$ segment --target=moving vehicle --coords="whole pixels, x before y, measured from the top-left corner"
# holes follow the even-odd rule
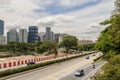
[[[95,69],[95,64],[93,64],[93,69]]]
[[[92,55],[95,56],[95,54]]]
[[[75,76],[79,77],[84,75],[84,70],[82,69],[83,70],[78,70],[75,72]]]
[[[35,62],[28,62],[27,65],[31,65],[36,64]]]
[[[89,59],[89,56],[87,56],[86,59]]]

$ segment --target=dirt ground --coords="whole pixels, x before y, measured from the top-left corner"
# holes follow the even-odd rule
[[[0,63],[10,62],[17,61],[25,60],[37,58],[44,57],[44,55],[20,55],[22,56],[10,57],[4,58],[0,58]],[[0,54],[1,54],[1,53],[0,52]],[[6,54],[7,54],[7,53],[6,52]]]
[[[23,56],[12,57],[4,58],[0,58],[0,63],[13,61],[24,60],[32,59],[37,58],[43,57],[41,56],[35,56],[29,55],[25,56],[27,55],[21,55]]]

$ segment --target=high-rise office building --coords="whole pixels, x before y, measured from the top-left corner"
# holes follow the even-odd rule
[[[27,43],[28,37],[27,29],[20,29],[19,32],[19,42],[23,42]]]
[[[55,33],[54,36],[54,40],[57,44],[59,41],[60,33]]]
[[[7,34],[7,42],[19,42],[19,38],[18,33],[16,29],[12,29],[8,31]]]
[[[40,34],[39,32],[39,35],[41,42],[45,41],[45,32],[41,32]]]
[[[2,20],[0,20],[0,35],[4,35],[4,21]]]
[[[28,42],[30,43],[34,43],[39,41],[38,31],[38,27],[36,26],[31,26],[29,27],[28,38]]]
[[[6,43],[6,37],[2,35],[0,35],[0,45],[5,45]]]
[[[50,27],[46,27],[46,40],[51,40],[51,36],[50,38],[51,34],[51,28]]]
[[[54,41],[54,32],[52,30],[50,33],[50,40],[53,41]]]

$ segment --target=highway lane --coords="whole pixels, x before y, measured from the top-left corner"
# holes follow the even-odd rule
[[[90,59],[85,59],[85,57],[78,58],[63,62],[59,64],[60,63],[58,63],[54,65],[52,65],[48,67],[42,68],[44,69],[39,69],[36,71],[34,71],[21,75],[7,79],[8,80],[58,80],[72,73],[77,69],[88,64],[90,65],[93,61],[93,59],[94,59],[100,55],[98,54],[95,55],[97,56],[90,55]]]
[[[90,63],[83,66],[79,68],[78,69],[72,73],[58,80],[89,80],[89,79],[100,67],[106,63],[107,62],[98,62],[100,63],[95,63],[95,69],[93,69],[93,64]],[[80,70],[83,69],[84,71],[84,75],[80,77],[77,77],[74,75],[77,70]]]

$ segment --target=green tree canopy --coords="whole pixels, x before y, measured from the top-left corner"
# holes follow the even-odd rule
[[[110,17],[110,19],[105,21],[100,24],[104,25],[108,25],[109,23],[109,25],[106,29],[101,32],[101,35],[98,40],[95,46],[96,49],[99,50],[100,50],[105,53],[114,54],[119,54],[120,50],[119,47],[120,49],[120,10],[119,12],[120,8],[120,0],[116,0],[115,3],[115,5],[116,7],[114,11],[116,13]]]
[[[40,53],[46,52],[50,51],[53,47],[54,46],[54,42],[50,41],[44,41],[43,43],[38,46],[37,47],[37,52]]]
[[[78,40],[75,36],[66,36],[65,38],[64,36],[62,43],[61,41],[61,46],[65,47],[66,49],[67,54],[69,50],[73,48],[77,47],[78,43],[77,44]]]

